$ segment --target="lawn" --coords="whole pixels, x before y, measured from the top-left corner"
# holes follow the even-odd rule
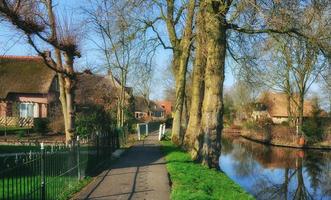
[[[32,146],[28,145],[24,146],[18,145],[0,145],[0,154],[11,153],[18,153],[25,152],[27,153],[31,151],[33,152],[40,151],[40,147],[38,146]]]
[[[41,180],[40,176],[25,176],[23,177],[13,177],[9,179],[0,179],[0,199],[40,199],[41,195]],[[93,180],[89,177],[87,177],[77,182],[77,177],[72,177],[68,176],[60,177],[56,177],[46,177],[46,199],[55,200],[63,200],[70,199],[73,195],[79,191],[89,183]]]
[[[7,134],[12,134],[27,133],[33,130],[31,129],[33,128],[21,127],[0,127],[0,135],[4,135],[6,131]]]
[[[171,200],[183,200],[181,199],[190,200],[188,199],[196,200],[238,200],[255,199],[246,192],[238,185],[223,173],[213,169],[209,169],[199,164],[194,163],[191,159],[189,154],[183,151],[174,145],[169,141],[162,141],[162,151],[166,154],[167,167],[172,183]]]

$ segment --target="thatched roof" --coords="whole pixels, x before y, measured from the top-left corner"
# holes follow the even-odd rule
[[[0,99],[5,99],[9,93],[16,93],[39,94],[47,94],[49,91],[52,82],[56,74],[56,73],[46,66],[43,61],[42,57],[32,56],[0,56]]]
[[[145,98],[141,96],[135,96],[134,99],[135,111],[138,112],[149,112],[147,111],[154,112],[160,112],[164,111],[163,108],[158,105],[153,101],[152,100],[148,100]]]
[[[288,105],[287,96],[285,93],[275,92],[264,92],[259,99],[259,102],[264,104],[267,106],[267,110],[271,117],[288,117],[287,106]],[[311,113],[313,109],[313,105],[311,101],[305,99],[304,104],[304,117],[312,116],[311,115]],[[291,103],[291,107],[292,113],[296,113],[297,109],[297,105],[292,98]],[[296,94],[296,97],[293,97],[297,99],[296,102],[298,102],[298,96]]]
[[[77,75],[77,81],[75,93],[75,101],[79,104],[99,103],[101,104],[108,100],[105,99],[116,98],[116,91],[113,83],[111,80],[98,75],[83,73],[84,74]]]
[[[98,104],[102,105],[109,104],[113,104],[117,100],[120,93],[121,86],[119,82],[110,75],[105,76],[93,74],[90,72],[86,72],[77,75],[77,81],[75,93],[75,101],[79,104]],[[126,87],[126,98],[129,99],[131,94],[130,93],[130,88]]]

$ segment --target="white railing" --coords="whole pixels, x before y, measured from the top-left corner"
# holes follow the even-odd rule
[[[138,140],[141,140],[141,137],[140,126],[145,126],[145,130],[146,129],[145,135],[148,136],[148,123],[139,123],[141,124],[137,124],[137,132]]]
[[[159,140],[160,142],[162,138],[165,134],[165,126],[167,125],[163,124],[160,124],[159,131]]]

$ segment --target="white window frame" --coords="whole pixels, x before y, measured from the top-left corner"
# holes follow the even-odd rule
[[[19,109],[20,117],[24,117],[25,118],[30,117],[34,117],[34,103],[20,103],[19,105]]]

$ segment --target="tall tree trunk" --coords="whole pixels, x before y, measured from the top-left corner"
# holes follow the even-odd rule
[[[185,141],[184,139],[185,148],[191,151],[192,158],[194,159],[196,158],[198,149],[194,147],[193,149],[196,138],[199,134],[200,129],[201,111],[204,93],[204,73],[206,65],[206,55],[204,45],[205,47],[205,36],[204,38],[205,31],[204,22],[205,24],[204,18],[204,14],[203,5],[201,5],[197,16],[197,32],[196,49],[195,60],[193,69],[192,92],[190,111],[188,126],[185,135]]]
[[[75,125],[74,120],[75,122],[74,99],[74,90],[75,80],[74,76],[75,72],[73,67],[74,57],[73,55],[69,55],[65,52],[65,67],[63,67],[62,58],[60,49],[54,47],[55,51],[56,63],[58,69],[65,69],[65,71],[71,75],[71,77],[58,73],[59,86],[60,90],[60,97],[59,97],[62,107],[64,121],[66,140],[66,144],[69,144],[74,138]],[[51,36],[53,41],[58,41],[57,28],[56,23],[56,19],[53,10],[52,0],[45,1],[46,5],[51,29]],[[51,57],[49,54],[49,60]]]
[[[192,32],[193,26],[193,22],[195,6],[195,0],[190,0],[188,7],[188,12],[183,36],[180,45],[181,50],[180,53],[180,57],[178,65],[178,70],[175,70],[176,74],[175,73],[176,79],[176,103],[175,107],[173,124],[172,131],[172,140],[175,144],[179,144],[181,145],[183,137],[182,126],[181,127],[182,122],[181,120],[183,113],[184,101],[185,95],[186,77],[187,67],[191,49]],[[178,62],[175,58],[173,62]]]
[[[64,78],[65,82],[66,106],[67,104],[67,130],[68,134],[66,136],[66,141],[68,142],[75,141],[75,113],[74,96],[75,84],[76,80],[75,79],[75,75],[73,67],[73,63],[74,59],[73,55],[68,55],[66,52],[65,57],[65,66],[67,71],[70,75],[70,77],[68,76]]]
[[[298,121],[299,131],[302,136],[304,134],[302,129],[303,125],[304,108],[304,94],[301,92],[299,92],[299,96],[298,109]]]
[[[289,124],[293,125],[293,116],[291,105],[292,94],[292,90],[290,80],[291,80],[290,75],[290,70],[292,69],[292,65],[293,65],[289,50],[285,43],[282,50],[283,51],[285,58],[286,65],[284,89],[286,94],[287,102],[287,108],[288,120]]]
[[[228,7],[217,1],[206,0],[206,30],[207,52],[208,50],[205,77],[205,90],[202,110],[201,129],[203,138],[199,136],[200,144],[202,144],[202,148],[199,152],[199,157],[201,160],[203,165],[214,168],[219,168],[218,161],[221,149],[221,136],[223,125],[223,87],[225,66],[226,46],[226,24],[224,11]]]

